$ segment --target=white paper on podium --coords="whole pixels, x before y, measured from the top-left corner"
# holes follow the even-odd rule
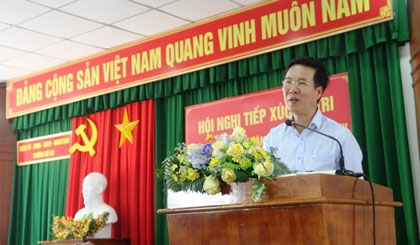
[[[299,175],[316,174],[326,174],[335,175],[336,170],[325,170],[321,171],[299,171],[289,174],[287,174],[279,176],[280,177],[296,176]]]

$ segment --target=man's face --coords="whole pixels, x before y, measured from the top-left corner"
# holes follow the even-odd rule
[[[318,99],[322,96],[322,86],[315,87],[314,79],[315,70],[313,68],[297,64],[292,66],[287,72],[285,78],[283,82],[283,93],[284,99],[288,109],[296,116],[312,116],[318,103]]]
[[[86,178],[83,183],[82,187],[82,191],[83,197],[85,202],[88,201],[92,200],[98,197],[99,193],[100,195],[102,191],[101,186],[98,182],[90,178]]]

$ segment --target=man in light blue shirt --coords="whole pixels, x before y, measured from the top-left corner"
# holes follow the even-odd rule
[[[318,108],[318,103],[329,82],[328,73],[324,65],[317,60],[303,55],[292,60],[286,69],[286,74],[283,84],[283,94],[286,106],[291,111],[293,121],[296,123],[334,137],[342,144],[345,166],[346,169],[351,170],[355,172],[362,173],[362,153],[358,144],[352,133],[348,129],[331,119],[324,116]],[[297,126],[287,126],[284,122],[278,126],[271,129],[269,133],[264,140],[264,148],[269,152],[271,147],[277,148],[276,155],[283,162],[293,171],[312,171],[333,170],[339,168],[340,148],[337,142],[329,138],[304,128]]]

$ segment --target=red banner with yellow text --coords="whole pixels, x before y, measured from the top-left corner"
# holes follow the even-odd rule
[[[391,0],[303,0],[299,1],[289,0],[265,2],[210,19],[195,23],[183,28],[149,38],[99,54],[31,75],[7,81],[6,117],[10,118],[29,113],[119,90],[224,63],[322,38],[365,26],[393,19]]]
[[[69,150],[71,142],[71,131],[67,132],[50,135],[22,140],[17,142],[17,164],[18,166],[44,162],[52,161],[70,158]]]
[[[246,131],[248,137],[255,136],[262,143],[263,137],[268,134],[269,130],[292,116],[287,109],[283,99],[283,95],[281,87],[261,91],[219,100],[202,104],[190,106],[185,108],[186,136],[186,143],[205,143],[206,134],[218,135],[224,132],[231,133],[233,128],[237,126],[243,127]],[[320,100],[319,107],[323,114],[335,120],[351,130],[351,118],[348,88],[348,73],[341,73],[330,76],[330,83]]]

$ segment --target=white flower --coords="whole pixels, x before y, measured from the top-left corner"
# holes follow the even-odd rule
[[[233,141],[232,137],[226,133],[222,133],[221,135],[215,136],[216,141],[221,141],[227,146],[229,146]]]
[[[216,178],[213,176],[211,175],[206,177],[203,186],[203,190],[207,192],[208,194],[213,195],[214,195],[220,192],[220,181]]]
[[[194,151],[201,150],[202,148],[202,144],[201,144],[191,143],[193,144],[190,144],[187,146],[187,150],[190,151]]]
[[[215,141],[212,145],[213,150],[212,155],[214,157],[218,157],[216,158],[221,159],[223,156],[226,149],[226,144],[222,141]]]
[[[244,129],[241,127],[236,127],[233,129],[232,136],[235,143],[239,143],[243,142],[246,138],[246,133],[245,129]]]
[[[193,167],[199,169],[203,168],[203,166],[207,165],[210,159],[210,156],[206,154],[203,154],[203,149],[204,145],[202,144],[191,144],[187,146],[187,157],[184,159],[188,162],[190,162]]]

